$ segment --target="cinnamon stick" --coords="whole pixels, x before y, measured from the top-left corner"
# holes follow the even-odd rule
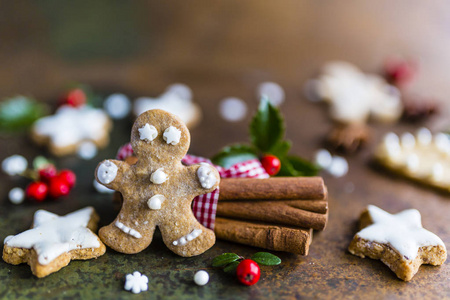
[[[219,201],[234,200],[242,199],[249,200],[296,200],[300,199],[309,200],[323,200],[327,198],[327,190],[322,177],[275,177],[266,179],[244,178],[223,178],[220,183],[220,188]]]
[[[312,240],[312,229],[303,229],[250,222],[239,221],[220,217],[216,219],[214,230],[217,238],[243,244],[275,251],[283,251],[303,255],[307,255],[309,251],[309,246]]]
[[[266,222],[283,225],[290,225],[298,227],[309,228],[317,230],[323,230],[326,226],[328,220],[327,205],[327,201],[319,201],[325,205],[325,213],[318,213],[299,208],[302,207],[302,200],[293,200],[289,201],[260,201],[256,202],[228,201],[219,202],[217,209],[217,216],[228,217],[243,220],[252,220]]]

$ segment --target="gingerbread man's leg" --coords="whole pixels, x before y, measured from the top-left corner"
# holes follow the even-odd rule
[[[140,252],[149,246],[152,240],[154,232],[156,226],[155,219],[147,219],[142,215],[132,213],[136,208],[132,201],[124,201],[122,208],[116,219],[109,225],[104,227],[99,230],[99,236],[104,243],[113,249],[121,253],[132,254]],[[124,217],[128,215],[128,219]]]
[[[213,231],[203,226],[199,223],[190,211],[190,214],[182,216],[178,219],[167,219],[159,226],[164,242],[169,249],[180,256],[187,257],[195,256],[203,253],[214,245],[215,241],[215,236]],[[174,235],[177,239],[171,239]]]

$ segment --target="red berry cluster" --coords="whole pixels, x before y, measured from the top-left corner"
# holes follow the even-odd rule
[[[86,94],[83,89],[79,88],[77,88],[69,91],[61,98],[60,103],[62,104],[69,105],[74,107],[78,107],[83,105],[86,104],[87,98]]]
[[[54,165],[48,165],[38,171],[39,175],[38,181],[33,182],[28,185],[26,189],[26,194],[27,198],[35,201],[40,202],[44,200],[48,197],[56,199],[57,198],[68,195],[70,191],[75,184],[76,180],[76,175],[72,171],[68,170],[62,170],[58,173]]]

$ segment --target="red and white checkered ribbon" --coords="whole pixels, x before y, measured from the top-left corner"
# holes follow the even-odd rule
[[[202,162],[210,164],[216,168],[222,178],[269,178],[268,174],[263,167],[258,159],[253,159],[238,163],[228,168],[215,165],[208,159],[191,155],[186,155],[182,160],[183,163],[187,165],[197,164]],[[214,226],[217,209],[217,204],[219,197],[219,187],[217,189],[209,193],[198,196],[194,198],[192,207],[194,215],[201,224],[207,228],[214,229]],[[127,157],[133,155],[133,150],[130,144],[126,144],[120,148],[117,155],[117,159],[123,160]]]

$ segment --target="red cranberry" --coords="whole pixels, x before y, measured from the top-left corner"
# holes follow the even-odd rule
[[[261,160],[262,165],[266,171],[270,176],[272,176],[276,175],[279,171],[281,167],[281,163],[279,159],[276,156],[268,154],[262,157]]]
[[[71,188],[75,185],[76,181],[76,175],[71,170],[65,169],[66,170],[62,170],[59,174],[58,177],[64,180],[69,186],[69,188]]]
[[[48,192],[48,187],[45,183],[41,182],[37,181],[39,182],[33,182],[28,185],[26,189],[26,194],[27,198],[40,202],[44,200],[47,196]]]
[[[260,269],[258,264],[254,261],[250,259],[245,259],[239,263],[236,270],[236,274],[240,282],[244,284],[249,286],[254,284],[257,283],[260,277]]]
[[[51,178],[49,182],[49,195],[54,198],[57,198],[69,194],[70,190],[69,184],[64,180],[66,179],[61,178],[58,176]]]

